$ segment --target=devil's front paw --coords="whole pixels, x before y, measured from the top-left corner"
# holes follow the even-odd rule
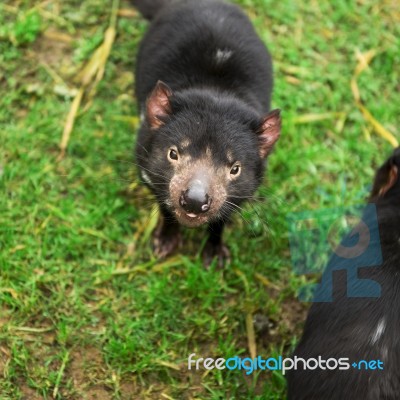
[[[230,262],[230,252],[227,246],[221,242],[217,244],[208,241],[205,246],[202,253],[203,263],[206,268],[208,268],[214,259],[217,258],[217,267],[222,268],[225,264]]]
[[[155,231],[153,238],[153,247],[154,253],[156,257],[161,259],[165,258],[169,256],[180,246],[181,240],[181,236],[179,231],[171,232],[166,232],[162,231]]]

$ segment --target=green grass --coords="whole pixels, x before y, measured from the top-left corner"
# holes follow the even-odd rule
[[[64,161],[56,162],[63,125],[73,97],[74,77],[103,39],[112,3],[95,1],[4,1],[0,7],[0,399],[284,399],[285,381],[280,373],[246,375],[239,371],[187,371],[187,357],[191,352],[203,357],[248,355],[246,316],[250,312],[264,323],[256,324],[257,354],[262,355],[289,354],[300,334],[306,306],[298,302],[295,293],[306,280],[292,273],[286,217],[288,213],[360,203],[367,192],[374,170],[390,150],[390,145],[375,134],[356,107],[349,84],[357,62],[356,51],[377,50],[377,55],[358,80],[363,103],[385,127],[395,133],[399,131],[400,17],[395,1],[347,1],[327,2],[240,0],[275,59],[275,88],[272,106],[283,109],[283,134],[271,159],[265,183],[257,194],[266,199],[249,205],[226,232],[226,240],[232,251],[232,264],[223,271],[203,269],[196,244],[204,237],[200,231],[187,231],[184,252],[160,264],[152,256],[149,238],[154,221],[150,193],[138,183],[132,155],[136,129],[127,121],[137,113],[132,88],[136,49],[147,25],[141,17],[118,17],[117,35],[104,76],[90,108],[79,116]],[[345,117],[298,123],[298,118],[306,114],[338,113]],[[53,40],[46,33],[63,33],[69,40]]]

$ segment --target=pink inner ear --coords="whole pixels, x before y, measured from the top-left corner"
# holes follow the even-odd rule
[[[381,188],[379,191],[379,196],[384,196],[396,183],[398,179],[398,167],[395,165],[393,165],[390,170],[387,183],[383,186]]]
[[[280,136],[281,127],[281,123],[280,110],[273,110],[266,116],[259,132],[259,149],[260,155],[263,159],[270,153],[274,145]]]
[[[162,117],[164,117],[170,114],[171,110],[169,98],[172,94],[171,90],[164,82],[158,81],[153,91],[149,97],[147,101],[147,117],[151,128],[156,129],[163,125]]]

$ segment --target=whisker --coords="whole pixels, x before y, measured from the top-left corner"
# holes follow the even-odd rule
[[[148,150],[142,145],[140,143],[136,142],[136,144],[134,145],[139,146],[144,150],[145,150],[147,154],[149,154]]]
[[[239,212],[240,206],[238,210],[238,208],[234,208],[230,205],[236,205],[232,203],[228,203],[228,208],[230,211],[235,212],[246,222],[250,229],[252,233],[253,237],[255,237],[257,236],[249,221]],[[241,210],[243,210],[242,208]],[[223,209],[222,210],[223,212]]]
[[[231,202],[227,201],[225,201],[225,203],[235,207],[241,211],[243,211],[245,210],[241,207]]]

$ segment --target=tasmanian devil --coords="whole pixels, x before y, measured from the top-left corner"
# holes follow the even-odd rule
[[[208,223],[208,239],[203,251],[204,262],[208,265],[216,255],[219,265],[230,254],[222,241],[223,228],[232,213],[246,199],[250,198],[262,181],[266,158],[280,135],[280,111],[276,110],[269,112],[272,87],[272,68],[270,55],[243,12],[235,5],[213,0],[137,0],[132,2],[151,23],[139,49],[136,72],[136,93],[141,114],[141,125],[137,140],[136,155],[141,177],[153,192],[158,201],[162,217],[154,235],[154,249],[157,256],[165,257],[175,250],[180,241],[179,226],[197,227]]]
[[[306,371],[301,362],[299,370],[291,370],[288,376],[288,400],[333,400],[337,399],[368,400],[394,400],[400,398],[400,240],[400,149],[399,147],[377,172],[370,199],[375,206],[366,206],[361,223],[369,225],[368,240],[364,245],[373,249],[371,265],[377,263],[376,267],[358,268],[357,278],[350,283],[345,274],[340,274],[333,281],[333,302],[313,303],[306,321],[303,335],[294,353],[295,356],[305,359],[322,357],[325,361],[331,358],[348,358],[349,369],[329,369],[326,364],[321,368]],[[363,293],[365,297],[349,297],[349,282],[354,290],[366,284],[367,280],[376,282],[380,287],[380,293],[375,297],[368,297],[368,292]],[[330,368],[335,368],[335,362],[330,360]],[[367,223],[375,218],[377,222],[373,224]],[[324,274],[332,274],[328,269]]]

